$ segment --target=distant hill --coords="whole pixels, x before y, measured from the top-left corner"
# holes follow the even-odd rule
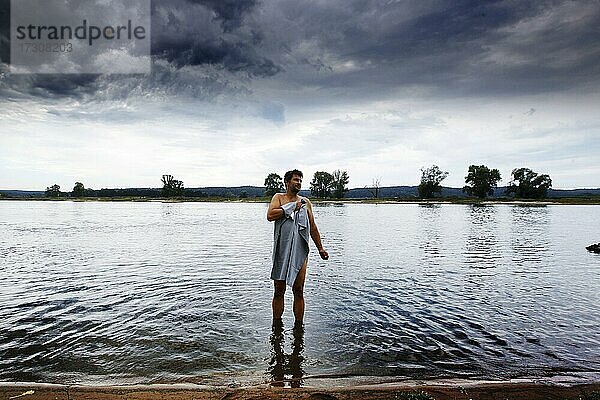
[[[0,194],[5,196],[8,197],[43,197],[45,193],[45,191],[33,191],[13,190],[0,190]]]
[[[253,186],[239,186],[235,187],[217,187],[185,188],[185,196],[190,197],[239,197],[245,192],[245,197],[260,197],[264,195],[264,188]],[[91,197],[122,197],[129,196],[160,197],[161,188],[117,188],[111,189],[88,190],[87,195]],[[380,188],[380,197],[387,198],[416,198],[418,194],[417,186],[391,186]],[[549,189],[548,198],[584,197],[600,196],[600,188],[591,189]],[[25,197],[38,198],[44,196],[45,191],[0,190],[0,194],[6,197],[16,197],[21,198]],[[372,198],[373,196],[367,188],[353,188],[347,192],[345,198],[355,199],[362,198]],[[441,197],[466,197],[461,188],[442,187]],[[506,187],[497,187],[492,197],[502,197],[506,191]],[[302,190],[300,194],[310,198],[310,190]]]
[[[193,197],[209,197],[213,196],[226,197],[239,197],[242,192],[246,192],[248,197],[260,197],[264,195],[264,187],[248,186],[240,186],[238,187],[212,187],[194,188],[186,189],[186,195],[190,194],[192,198]]]
[[[416,186],[392,186],[390,187],[384,187],[380,188],[380,197],[389,198],[395,198],[418,197],[418,190]],[[549,198],[581,197],[600,196],[600,188],[595,189],[574,189],[570,190],[564,189],[549,189],[548,194]],[[349,190],[346,194],[345,198],[372,198],[373,196],[369,190],[364,188],[355,188]],[[461,188],[442,187],[441,197],[466,197]],[[506,187],[499,187],[494,190],[494,194],[490,197],[503,197],[506,191]]]
[[[549,189],[549,197],[557,198],[566,197],[581,197],[600,196],[600,189],[583,189],[573,189],[569,190],[561,189]]]

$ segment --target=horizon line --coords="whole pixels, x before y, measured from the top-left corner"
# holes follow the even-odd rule
[[[193,187],[184,187],[184,189],[198,189],[221,188],[242,188],[246,187],[259,188],[264,188],[264,186],[246,185],[237,185],[235,186],[215,186]],[[109,189],[107,190],[126,189],[150,189],[161,190],[161,187],[135,187],[113,187],[112,188],[106,187],[98,189],[95,189],[87,187],[84,189],[97,190],[102,190]],[[564,188],[557,188],[551,187],[547,190],[600,190],[600,187],[586,187]],[[0,192],[7,191],[34,192],[45,192],[45,189],[0,189]],[[420,185],[390,185],[388,186],[379,186],[379,189],[390,188],[405,187],[416,188]],[[360,187],[348,188],[348,191],[352,190],[369,189],[375,186],[366,186]],[[443,186],[441,188],[462,190],[463,187]],[[495,189],[508,187],[508,185],[501,186],[496,186]],[[310,191],[310,188],[303,189],[300,191]],[[65,193],[71,192],[72,190],[65,191]]]

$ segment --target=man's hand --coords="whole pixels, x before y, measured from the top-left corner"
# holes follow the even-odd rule
[[[319,249],[319,254],[322,259],[324,260],[328,260],[329,257],[328,252],[323,249],[321,249],[320,251]]]
[[[300,200],[296,202],[296,206],[294,211],[296,211],[300,210],[300,209],[305,203],[305,201],[301,200]]]

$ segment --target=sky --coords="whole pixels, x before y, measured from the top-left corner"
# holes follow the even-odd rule
[[[503,186],[509,182],[512,169],[526,167],[551,176],[554,188],[600,188],[600,9],[597,1],[476,1],[312,0],[164,0],[152,2],[151,33],[152,70],[150,74],[10,74],[5,28],[0,36],[0,189],[43,190],[54,183],[69,191],[77,180],[90,188],[161,187],[160,176],[169,173],[188,187],[262,185],[267,174],[297,168],[304,172],[305,189],[315,171],[347,170],[351,187],[365,187],[378,178],[383,186],[418,185],[422,168],[437,165],[449,174],[443,185],[462,188],[469,164],[483,165],[500,170]],[[4,29],[8,24],[5,12],[0,17]]]

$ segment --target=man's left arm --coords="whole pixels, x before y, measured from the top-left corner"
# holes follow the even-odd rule
[[[313,211],[312,207],[312,203],[307,198],[307,208],[310,225],[310,235],[318,250],[319,254],[322,259],[327,260],[329,257],[328,253],[324,249],[321,240],[320,234],[314,219]]]

